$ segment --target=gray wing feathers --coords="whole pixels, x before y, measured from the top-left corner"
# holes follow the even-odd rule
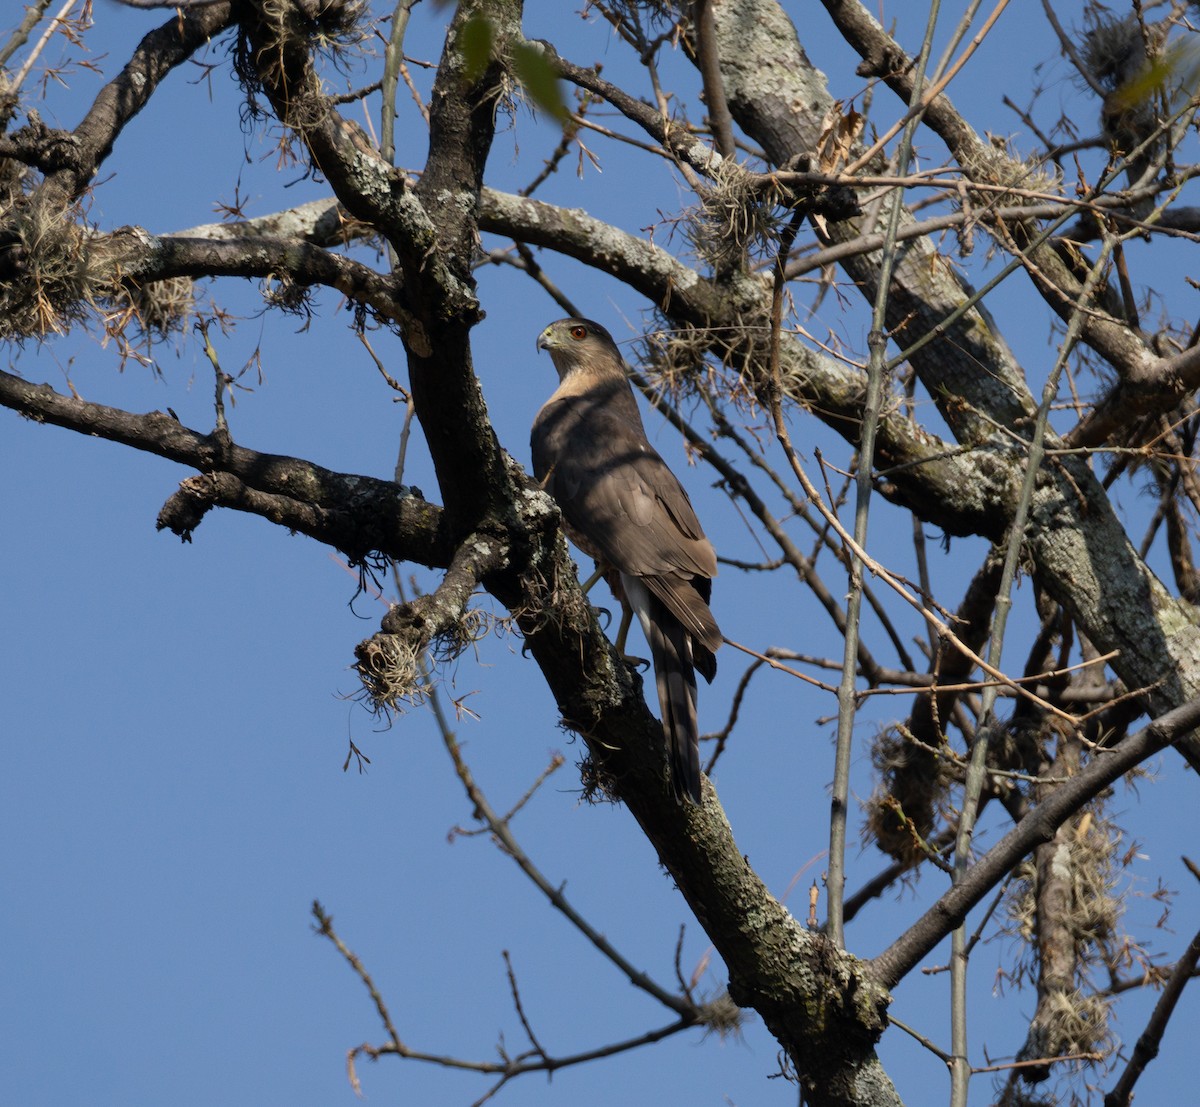
[[[582,533],[601,558],[624,573],[641,577],[662,602],[711,654],[720,644],[722,638],[705,600],[692,581],[716,576],[716,558],[682,485],[648,442],[633,406],[633,421],[624,410],[612,413],[603,405],[613,399],[608,388],[595,390],[603,395],[550,401],[540,412],[533,429],[534,475],[544,480],[571,526]]]

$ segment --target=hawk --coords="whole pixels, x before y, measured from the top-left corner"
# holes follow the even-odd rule
[[[568,318],[551,324],[537,337],[537,349],[548,351],[559,377],[559,386],[534,419],[531,439],[534,473],[561,508],[569,538],[605,572],[619,599],[636,613],[651,650],[672,783],[677,799],[701,802],[695,671],[711,683],[716,671],[715,652],[723,640],[708,603],[717,566],[714,549],[705,535],[684,488],[648,440],[622,358],[610,334],[600,325],[586,319]]]

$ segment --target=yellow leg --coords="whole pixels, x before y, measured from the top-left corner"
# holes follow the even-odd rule
[[[626,651],[626,640],[633,616],[632,609],[618,590],[616,594],[621,606],[621,617],[615,642],[616,649],[625,661],[640,668],[648,667],[650,662],[646,659],[629,655]],[[600,579],[606,575],[606,567],[598,562],[595,570],[580,586],[586,595],[591,589]]]
[[[604,576],[605,570],[598,562],[595,570],[581,585],[582,589],[585,594],[589,593],[592,587]]]
[[[626,651],[626,641],[628,632],[632,621],[633,613],[628,604],[622,603],[622,615],[615,643],[618,652],[623,656],[627,656]]]
[[[617,650],[625,662],[640,669],[649,668],[650,660],[631,655],[626,650],[626,640],[633,616],[632,608],[626,603],[622,601],[622,616],[615,644]]]

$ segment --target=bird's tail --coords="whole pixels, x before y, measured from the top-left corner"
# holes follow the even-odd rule
[[[650,647],[657,688],[671,779],[676,799],[682,802],[688,799],[697,804],[701,803],[701,779],[697,709],[697,688],[693,658],[693,644],[690,632],[640,580],[631,586],[630,578],[623,575],[622,581],[631,604],[638,615]]]

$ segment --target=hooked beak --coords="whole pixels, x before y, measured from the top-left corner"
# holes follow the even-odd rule
[[[536,341],[536,349],[539,351],[546,349],[550,349],[550,342],[548,336],[548,329],[539,335]]]

